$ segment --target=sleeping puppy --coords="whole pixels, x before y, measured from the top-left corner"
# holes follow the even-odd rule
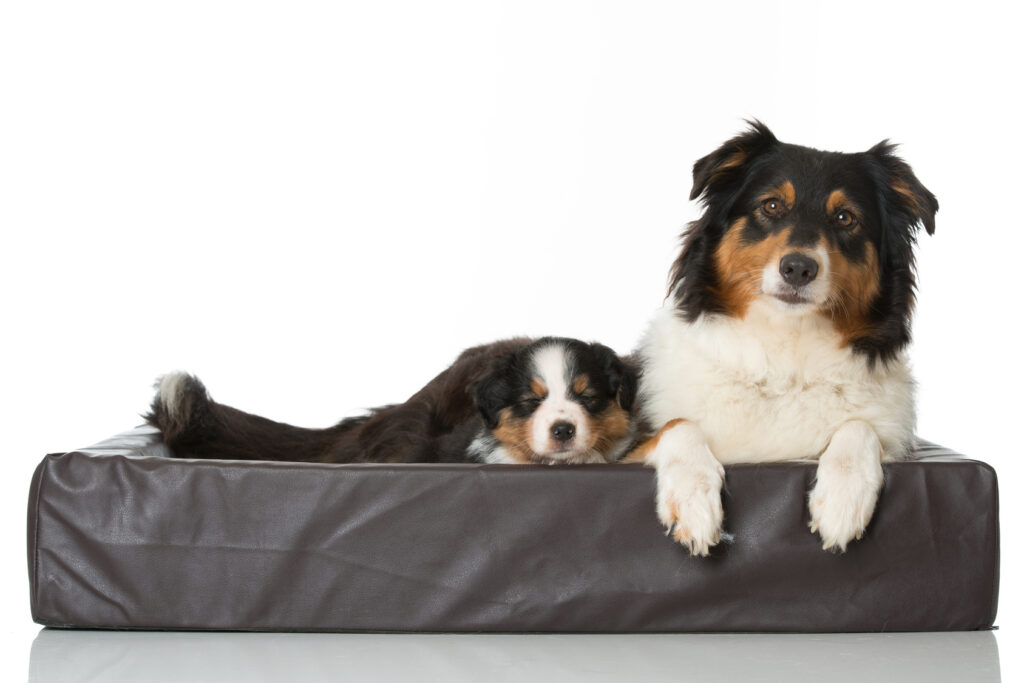
[[[558,464],[603,463],[619,460],[635,437],[630,412],[636,389],[637,373],[606,346],[562,338],[548,337],[536,340],[514,339],[468,349],[449,367],[404,403],[375,409],[367,415],[347,419],[328,429],[307,429],[279,423],[214,402],[199,379],[179,372],[160,378],[147,421],[162,430],[164,440],[180,457],[322,462],[473,462],[519,464]]]
[[[915,418],[912,380],[906,357],[915,287],[913,248],[919,224],[932,234],[938,203],[886,140],[861,154],[826,152],[780,142],[763,123],[753,122],[750,129],[695,163],[691,199],[701,199],[705,212],[685,233],[682,251],[671,270],[669,300],[651,323],[639,350],[642,374],[638,406],[652,437],[631,454],[657,470],[657,514],[670,533],[694,555],[705,555],[721,539],[723,464],[818,459],[816,482],[809,496],[810,529],[820,535],[824,549],[842,551],[866,530],[882,484],[882,461],[904,458],[912,446]]]

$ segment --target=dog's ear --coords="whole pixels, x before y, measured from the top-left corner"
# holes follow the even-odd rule
[[[897,146],[884,139],[866,153],[878,164],[883,173],[881,190],[890,213],[910,231],[918,225],[923,225],[928,235],[935,234],[935,215],[939,208],[936,197],[919,181],[909,165],[894,153]]]
[[[631,410],[636,396],[639,374],[634,366],[625,362],[610,348],[597,342],[590,344],[590,348],[597,359],[602,371],[609,381],[611,393],[615,396],[617,401],[622,408],[627,411]]]
[[[474,403],[489,430],[498,427],[501,410],[510,404],[512,396],[512,377],[518,361],[518,354],[514,352],[509,352],[498,356],[492,360],[487,372],[474,382],[471,389]]]
[[[766,125],[755,119],[748,122],[749,129],[729,140],[713,152],[695,162],[693,169],[693,184],[690,195],[691,201],[701,197],[706,198],[724,189],[741,177],[743,169],[753,158],[767,151],[778,144],[778,140]]]

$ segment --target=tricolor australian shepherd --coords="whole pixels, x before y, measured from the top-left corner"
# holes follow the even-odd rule
[[[404,403],[375,409],[368,415],[347,419],[328,429],[307,429],[279,423],[214,402],[199,379],[179,372],[160,379],[147,421],[162,430],[164,440],[180,457],[328,462],[474,462],[520,464],[558,464],[603,463],[618,460],[632,444],[634,433],[630,412],[637,386],[637,373],[606,346],[569,339],[549,337],[533,341],[517,338],[465,350],[454,363]]]
[[[671,272],[669,300],[650,325],[638,351],[642,370],[638,410],[654,435],[631,454],[657,469],[657,514],[670,533],[694,554],[705,555],[721,540],[723,464],[818,459],[816,482],[809,496],[810,529],[820,535],[824,548],[842,551],[865,531],[882,484],[882,461],[903,458],[912,446],[914,423],[913,383],[905,356],[915,289],[913,245],[920,224],[931,234],[938,203],[887,141],[856,154],[826,152],[780,142],[764,124],[753,122],[750,129],[694,164],[691,198],[703,201],[704,214],[686,230],[682,250]]]

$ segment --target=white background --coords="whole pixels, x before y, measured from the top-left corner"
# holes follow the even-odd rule
[[[6,473],[0,478],[3,666],[24,676],[32,637],[24,554],[25,509],[31,472],[43,454],[89,444],[140,422],[155,376],[176,368],[196,372],[220,401],[301,426],[325,426],[369,406],[402,400],[469,345],[512,335],[558,334],[600,340],[623,352],[631,350],[660,302],[681,228],[698,214],[688,197],[691,164],[758,116],[784,141],[854,152],[890,137],[941,204],[935,237],[922,236],[919,252],[920,294],[912,354],[919,383],[919,434],[996,466],[1002,486],[1002,589],[997,633],[1004,677],[1022,671],[1021,513],[1019,273],[1022,261],[1020,92],[1021,24],[1001,3],[863,3],[823,6],[811,2],[684,3],[202,2],[5,2],[0,10],[0,402]]]

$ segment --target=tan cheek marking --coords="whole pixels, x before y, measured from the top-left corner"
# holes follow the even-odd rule
[[[617,443],[621,439],[628,433],[630,421],[629,414],[617,404],[613,403],[597,416],[587,416],[588,424],[589,441],[586,445],[588,450],[596,450],[605,457]]]
[[[669,421],[653,436],[641,444],[622,459],[622,463],[644,462],[646,458],[657,446],[663,435],[669,430],[679,424],[687,422],[688,421],[682,418],[678,418]]]
[[[513,459],[523,464],[532,463],[535,454],[529,445],[530,433],[530,418],[518,418],[512,414],[510,409],[506,408],[499,415],[499,422],[497,427],[491,431],[495,437],[502,445]]]
[[[715,291],[721,304],[731,316],[740,318],[744,316],[751,302],[760,295],[762,273],[767,263],[778,259],[788,240],[790,227],[755,243],[743,243],[741,236],[747,222],[747,218],[740,218],[731,226],[715,252],[715,264],[719,282]]]
[[[589,378],[585,375],[579,375],[574,381],[573,386],[573,390],[577,395],[581,394],[588,388],[589,384]]]
[[[786,181],[772,188],[760,196],[760,200],[762,203],[772,198],[780,199],[785,205],[786,212],[791,211],[794,205],[796,196],[795,188],[790,181]]]
[[[868,243],[864,263],[852,263],[839,253],[835,253],[830,257],[832,285],[832,292],[829,298],[831,319],[836,330],[843,338],[846,345],[871,333],[872,327],[869,319],[870,307],[880,291],[878,259],[874,246]]]

